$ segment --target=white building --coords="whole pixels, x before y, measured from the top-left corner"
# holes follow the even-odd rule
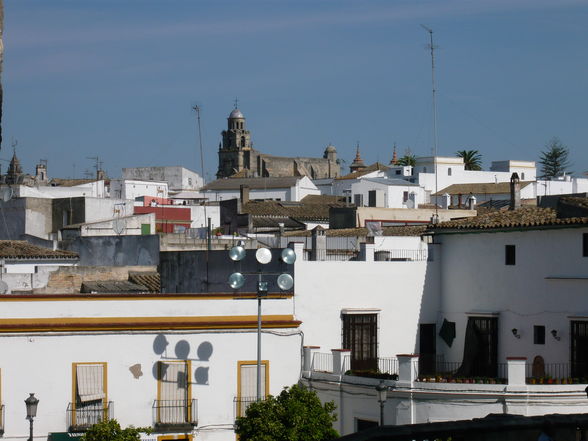
[[[84,295],[0,296],[0,336],[4,353],[13,355],[0,362],[4,439],[14,441],[27,437],[29,428],[23,401],[32,391],[40,401],[34,424],[36,438],[45,439],[49,433],[69,432],[74,439],[83,429],[105,417],[117,419],[122,426],[153,427],[155,432],[147,438],[154,440],[234,440],[233,424],[235,419],[255,397],[257,303],[252,293],[236,298],[233,294],[199,295],[116,295],[100,294]],[[299,377],[302,336],[298,329],[299,323],[292,315],[292,295],[271,295],[263,304],[262,394],[278,394],[284,386],[296,383]]]
[[[167,182],[170,192],[192,191],[200,189],[204,184],[203,178],[197,173],[181,166],[160,166],[156,167],[144,167],[122,168],[122,178],[131,180],[148,181]]]
[[[238,198],[242,197],[241,190],[243,187],[248,193],[247,199],[270,199],[282,201],[299,201],[308,195],[319,195],[320,191],[307,176],[302,177],[278,177],[256,178],[227,178],[214,181],[206,185],[201,192],[209,201],[219,201]]]
[[[122,199],[127,199],[134,200],[139,197],[144,196],[150,196],[162,198],[168,198],[168,185],[166,181],[147,181],[128,179],[114,179],[110,181],[110,194],[111,198]]]
[[[368,206],[372,207],[395,208],[418,208],[419,205],[427,203],[425,190],[417,184],[414,184],[402,179],[376,178],[363,178],[357,180],[351,184],[351,188],[352,202],[359,207]]]

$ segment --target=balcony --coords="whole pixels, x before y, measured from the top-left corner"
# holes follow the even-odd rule
[[[174,431],[189,431],[198,424],[198,408],[196,399],[190,400],[155,400],[152,407],[153,413],[154,429],[159,432]]]
[[[101,402],[96,403],[78,405],[74,403],[69,403],[66,411],[67,417],[67,426],[69,432],[83,432],[89,429],[93,425],[106,420],[112,419],[114,406],[112,402],[105,403]]]
[[[234,400],[235,419],[239,417],[245,416],[246,411],[250,404],[258,400],[256,397],[235,397]]]

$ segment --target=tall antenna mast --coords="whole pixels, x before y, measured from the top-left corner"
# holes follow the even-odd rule
[[[430,49],[431,57],[431,70],[432,92],[432,111],[433,133],[433,155],[435,178],[435,194],[438,194],[438,184],[437,161],[438,148],[437,125],[436,91],[435,80],[435,61],[434,52],[437,47],[434,45],[433,38],[433,30],[422,24],[420,26],[429,33],[430,42],[426,47]],[[435,218],[433,223],[437,223],[439,221],[438,212],[437,196],[435,196]]]
[[[203,147],[202,140],[201,125],[200,110],[201,110],[199,105],[195,105],[192,109],[196,111],[197,117],[197,123],[199,143],[200,153],[201,169],[202,179],[204,184],[204,162]],[[207,223],[206,203],[204,205],[204,219]]]

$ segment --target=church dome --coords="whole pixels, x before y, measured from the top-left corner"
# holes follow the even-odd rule
[[[244,115],[242,113],[239,109],[235,108],[230,114],[229,117],[231,119],[238,119],[236,118],[244,119]]]
[[[326,147],[325,152],[326,153],[336,153],[336,147],[331,144],[330,144]]]

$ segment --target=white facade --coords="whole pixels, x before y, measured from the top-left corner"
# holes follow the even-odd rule
[[[220,205],[210,205],[188,205],[191,211],[191,228],[201,228],[207,226],[208,218],[212,219],[211,220],[211,228],[214,229],[220,226]]]
[[[126,179],[115,179],[110,181],[110,197],[118,199],[129,199],[134,200],[139,197],[144,196],[150,196],[162,198],[168,198],[168,184],[164,181],[145,181]]]
[[[143,234],[143,225],[149,225],[149,234],[155,234],[156,228],[155,213],[142,214],[129,216],[117,216],[106,220],[87,223],[72,227],[67,227],[62,230],[62,239],[67,240],[76,237],[103,236],[130,235],[139,235]]]
[[[158,167],[145,167],[123,168],[122,173],[123,179],[150,181],[167,182],[170,191],[176,191],[197,190],[204,185],[203,178],[196,172],[180,166],[162,166]]]
[[[252,188],[249,189],[249,200],[260,199],[268,199],[284,201],[299,201],[309,195],[321,195],[320,190],[315,186],[310,178],[304,176],[297,180],[295,185],[290,187]],[[212,202],[240,198],[240,188],[232,188],[231,189],[207,190],[201,193]]]
[[[245,363],[250,373],[256,358],[256,316],[257,304],[255,300],[233,300],[232,296],[201,300],[196,296],[106,296],[94,295],[92,300],[73,296],[47,296],[43,298],[4,297],[0,310],[0,337],[5,353],[14,355],[4,358],[0,365],[2,393],[2,403],[5,407],[5,440],[23,440],[28,434],[28,423],[23,416],[25,409],[23,401],[31,391],[40,400],[35,423],[35,436],[44,439],[49,432],[68,432],[67,409],[82,387],[74,378],[77,363],[103,364],[104,380],[98,385],[92,384],[106,403],[112,402],[113,416],[124,426],[153,426],[157,418],[166,419],[153,409],[156,399],[164,400],[164,383],[177,384],[179,393],[197,401],[197,423],[194,428],[170,429],[165,433],[155,431],[149,438],[158,439],[164,435],[182,438],[182,434],[192,435],[201,440],[234,440],[235,398],[253,387],[252,378],[240,365]],[[262,337],[262,358],[267,366],[267,393],[278,394],[284,386],[295,384],[299,378],[302,337],[292,316],[292,298],[263,301],[263,320],[273,323],[265,325]],[[187,379],[159,377],[159,362],[187,365]],[[83,420],[82,411],[77,411],[77,421]]]
[[[73,186],[39,186],[31,187],[22,185],[14,186],[14,197],[19,197],[46,198],[51,199],[73,197],[87,197],[102,198],[106,197],[105,185],[104,180],[100,180]]]
[[[387,208],[418,208],[418,205],[426,203],[426,195],[423,188],[400,179],[370,178],[356,180],[351,186],[351,192],[352,202],[359,206],[370,206],[370,192],[374,192],[376,205],[372,206]]]

